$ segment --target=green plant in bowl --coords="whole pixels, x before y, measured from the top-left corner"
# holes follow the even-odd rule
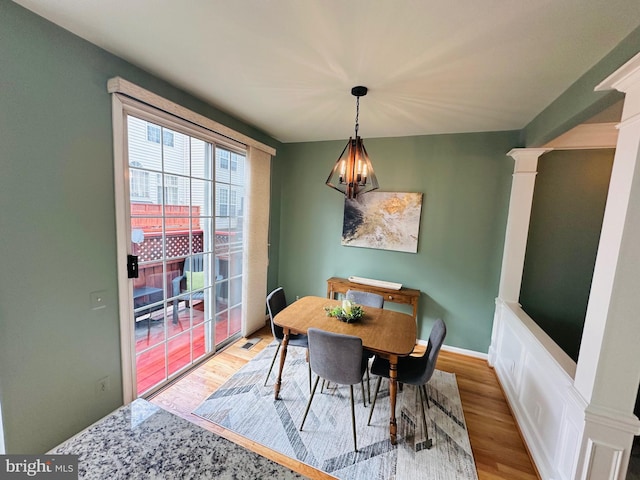
[[[339,320],[348,323],[352,323],[362,318],[364,311],[362,307],[348,300],[343,300],[342,304],[334,307],[325,307],[325,312],[326,310],[328,316],[337,318]]]

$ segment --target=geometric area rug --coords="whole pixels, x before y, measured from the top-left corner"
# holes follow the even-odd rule
[[[383,379],[370,426],[366,426],[370,406],[364,407],[361,388],[354,385],[358,453],[354,452],[348,387],[331,384],[321,392],[319,383],[303,432],[299,428],[309,396],[308,369],[303,348],[288,348],[279,400],[274,400],[273,384],[277,375],[278,359],[268,382],[264,387],[265,376],[277,345],[275,341],[244,366],[198,407],[194,412],[198,416],[235,432],[253,441],[343,480],[373,479],[378,480],[477,480],[477,474],[464,419],[455,375],[436,370],[427,386],[430,408],[426,410],[429,437],[434,441],[431,449],[424,448],[424,436],[418,390],[405,384],[402,391],[398,391],[396,413],[398,427],[397,445],[393,446],[389,439],[389,400],[388,381]],[[371,389],[372,396],[377,377],[372,376]]]

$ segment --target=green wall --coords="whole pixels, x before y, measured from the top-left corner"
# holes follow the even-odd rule
[[[606,56],[582,76],[559,97],[546,108],[521,131],[521,143],[527,147],[535,147],[543,145],[593,116],[623,98],[623,94],[616,91],[595,92],[594,88],[640,51],[640,27],[638,27],[621,42]]]
[[[523,308],[568,355],[577,361],[606,201],[614,154],[614,150],[588,150],[584,151],[556,151],[543,155],[539,161],[536,181],[520,299]]]
[[[2,272],[0,276],[0,397],[8,453],[43,453],[122,404],[119,326],[117,307],[116,253],[111,112],[111,98],[106,89],[107,79],[118,75],[272,146],[279,146],[273,139],[137,68],[84,41],[7,0],[0,0],[0,225]],[[91,311],[88,296],[95,291],[106,291],[107,309]],[[109,375],[112,389],[104,395],[96,395],[96,381]]]
[[[539,162],[540,172],[536,181],[532,223],[527,245],[526,261],[520,300],[527,312],[565,352],[575,360],[579,351],[597,247],[613,154],[605,151],[595,152],[551,152],[541,157]],[[588,119],[623,98],[623,94],[616,91],[595,92],[594,88],[640,51],[640,26],[630,34],[607,55],[582,76],[526,126],[521,132],[521,143],[527,147],[539,147]],[[584,206],[575,201],[577,197],[583,200]],[[570,192],[577,196],[573,199]]]
[[[278,156],[273,160],[269,286],[284,285],[290,298],[307,294],[325,295],[327,277],[355,275],[398,281],[422,291],[419,314],[420,337],[426,338],[433,319],[441,316],[450,326],[446,344],[483,352],[487,351],[497,290],[513,161],[505,155],[513,146],[536,145],[597,107],[598,100],[589,89],[635,53],[640,45],[640,28],[588,74],[598,79],[590,84],[588,75],[536,118],[523,132],[486,133],[365,140],[384,191],[424,192],[424,198],[418,254],[410,254],[340,246],[343,198],[323,183],[346,141],[282,145],[264,134],[188,94],[38,17],[9,0],[0,0],[0,228],[3,270],[0,279],[0,399],[8,452],[42,453],[119,406],[122,398],[117,295],[111,104],[105,82],[117,75],[278,149]],[[105,290],[108,304],[105,310],[93,311],[89,308],[89,293]],[[102,395],[95,394],[96,381],[110,375],[112,390]]]
[[[422,192],[424,196],[417,254],[341,246],[344,197],[323,184],[346,141],[288,144],[281,146],[274,171],[282,188],[280,198],[273,201],[272,208],[280,207],[279,231],[271,235],[279,237],[278,283],[285,287],[288,297],[326,294],[326,280],[332,276],[347,277],[353,275],[397,282],[422,291],[419,309],[419,337],[426,340],[434,319],[442,317],[448,325],[447,345],[487,353],[498,286],[513,162],[506,154],[517,142],[518,132],[499,132],[376,139],[366,139],[365,143],[383,191]]]

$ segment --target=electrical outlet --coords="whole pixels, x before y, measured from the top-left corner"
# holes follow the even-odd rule
[[[107,376],[102,378],[97,382],[96,387],[96,393],[100,395],[105,393],[110,390],[110,378],[111,377]]]

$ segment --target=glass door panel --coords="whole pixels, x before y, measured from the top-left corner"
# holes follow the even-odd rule
[[[157,388],[213,350],[214,344],[211,322],[215,311],[215,268],[213,216],[213,146],[209,143],[144,120],[128,116],[128,148],[129,160],[132,252],[139,258],[139,277],[133,280],[134,318],[137,388],[139,395]]]
[[[244,252],[243,227],[244,183],[245,155],[228,149],[217,147],[216,152],[215,199],[215,223],[216,227],[215,238],[216,242],[215,251],[218,272],[216,283],[216,313],[215,329],[217,342],[230,338],[239,333],[241,329],[242,309],[242,285],[243,279],[242,264]]]

